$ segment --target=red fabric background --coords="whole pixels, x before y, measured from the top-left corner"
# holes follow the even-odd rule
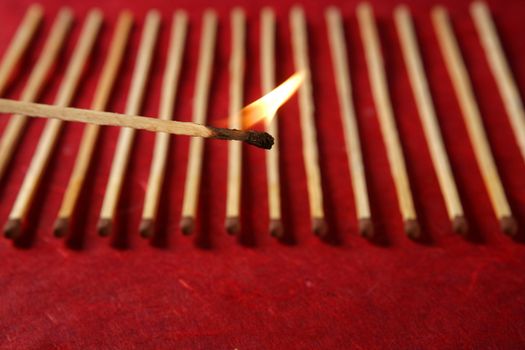
[[[424,239],[417,243],[405,238],[373,103],[354,11],[356,1],[331,0],[344,11],[351,72],[377,237],[371,242],[358,237],[352,194],[323,15],[326,4],[310,0],[303,2],[308,17],[321,166],[331,238],[324,243],[310,233],[296,98],[286,105],[280,114],[284,216],[288,239],[280,243],[267,235],[267,211],[264,151],[244,146],[243,185],[243,233],[238,239],[224,234],[223,225],[225,208],[227,143],[219,141],[206,142],[198,234],[183,238],[178,230],[189,139],[173,138],[161,215],[160,235],[151,243],[140,239],[137,232],[155,135],[141,131],[137,137],[118,213],[119,228],[115,239],[97,238],[95,228],[118,132],[116,128],[104,128],[73,236],[67,244],[52,237],[51,230],[76,154],[83,125],[73,124],[66,126],[32,212],[26,244],[13,245],[7,240],[0,241],[0,347],[8,349],[35,348],[176,348],[180,349],[357,348],[519,348],[525,344],[525,248],[523,241],[525,222],[525,168],[469,15],[467,1],[443,1],[451,13],[505,187],[521,229],[515,241],[500,232],[469,145],[459,109],[429,19],[430,2],[410,1],[432,90],[453,168],[472,231],[466,239],[452,233],[416,112],[391,15],[396,1],[375,1],[373,5],[377,15],[393,103],[402,139]],[[58,7],[63,4],[73,7],[78,17],[67,48],[41,100],[51,104],[87,10],[98,5],[107,15],[104,29],[74,105],[88,108],[118,11],[126,7],[133,11],[139,21],[109,110],[123,111],[143,19],[148,8],[159,8],[164,20],[143,113],[156,116],[171,15],[176,8],[188,9],[191,21],[184,69],[174,116],[181,121],[190,119],[202,11],[210,5],[220,13],[219,43],[210,104],[210,124],[217,123],[228,113],[229,10],[238,2],[228,0],[209,5],[200,0],[130,2],[45,0],[45,23],[28,57],[28,64],[35,61]],[[523,40],[525,1],[489,1],[519,87],[525,92],[525,44]],[[32,120],[5,180],[1,183],[0,223],[5,222],[45,121]],[[248,13],[250,42],[247,66],[246,102],[260,95],[258,61],[258,29],[261,0],[243,3]],[[287,15],[293,1],[275,1],[273,5],[278,14],[278,81],[293,73]],[[0,53],[4,51],[30,0],[5,0],[0,3]],[[16,99],[28,76],[25,68],[7,95]],[[0,118],[0,128],[5,128],[6,118]]]

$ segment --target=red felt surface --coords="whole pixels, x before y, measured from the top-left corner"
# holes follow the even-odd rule
[[[96,224],[119,129],[104,129],[69,244],[52,237],[51,230],[77,150],[83,125],[73,123],[65,128],[32,210],[25,244],[14,245],[5,239],[0,244],[0,347],[8,349],[37,348],[176,348],[181,349],[358,348],[520,348],[525,344],[525,247],[522,242],[525,224],[525,168],[470,18],[467,1],[442,1],[451,11],[454,26],[466,61],[505,188],[521,229],[515,241],[500,232],[473,156],[459,109],[429,18],[430,2],[409,2],[414,13],[424,59],[451,161],[471,230],[466,239],[452,233],[416,111],[391,14],[396,1],[374,1],[391,92],[424,239],[420,242],[409,241],[404,234],[370,89],[355,14],[355,1],[331,1],[341,7],[344,15],[354,92],[377,238],[370,242],[359,238],[323,15],[326,4],[306,0],[303,4],[308,17],[321,171],[331,238],[325,243],[311,235],[296,98],[284,107],[280,116],[283,207],[287,239],[280,243],[267,235],[267,208],[264,151],[243,147],[243,231],[239,238],[227,236],[223,229],[225,208],[227,143],[219,141],[206,142],[197,234],[192,237],[182,237],[178,229],[188,149],[188,138],[173,138],[157,238],[151,243],[140,239],[137,232],[155,135],[138,133],[119,208],[117,238],[107,239],[96,237]],[[167,1],[155,0],[139,2],[45,0],[45,22],[22,70],[7,95],[17,99],[60,4],[70,5],[79,16],[66,50],[40,100],[51,104],[87,10],[96,5],[106,12],[106,25],[73,105],[88,108],[118,12],[127,6],[139,20],[110,107],[111,111],[123,111],[145,11],[154,7],[160,10],[164,20],[143,110],[146,115],[156,115],[172,11],[179,7],[190,11],[190,32],[174,118],[189,121],[203,9],[213,6],[220,14],[219,40],[209,109],[210,123],[220,123],[228,112],[229,9],[239,2]],[[525,44],[523,40],[525,5],[523,1],[489,2],[519,87],[525,92]],[[0,223],[5,222],[33,153],[45,121],[32,120],[1,187]],[[248,14],[249,37],[246,85],[247,102],[260,95],[258,63],[258,17],[263,1],[244,2]],[[272,3],[278,15],[278,81],[293,73],[287,16],[292,0]],[[0,53],[4,51],[30,0],[0,2]],[[5,128],[6,118],[0,118],[0,129]]]

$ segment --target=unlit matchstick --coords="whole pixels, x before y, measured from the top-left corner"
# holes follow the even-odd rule
[[[230,83],[229,128],[242,128],[241,111],[243,104],[243,98],[245,62],[245,39],[246,41],[245,15],[243,10],[239,8],[235,8],[231,14],[231,54],[229,70],[230,72]],[[226,214],[225,229],[230,234],[234,234],[240,232],[240,208],[242,181],[242,148],[240,143],[229,143],[228,148],[228,164],[227,183]]]
[[[49,79],[51,69],[55,63],[60,51],[64,44],[73,20],[71,9],[65,8],[60,10],[56,18],[45,43],[41,54],[31,72],[27,82],[24,87],[20,99],[27,102],[36,100],[40,94],[44,85]],[[12,157],[16,147],[21,137],[27,122],[27,118],[23,115],[13,115],[9,121],[0,140],[0,179],[2,178]]]
[[[271,235],[278,238],[282,237],[283,233],[281,218],[280,184],[279,169],[278,127],[277,119],[274,115],[273,118],[266,118],[266,130],[276,138],[275,146],[267,154],[267,165],[268,205],[270,222],[269,229]],[[276,28],[275,19],[275,14],[271,8],[264,8],[261,13],[260,52],[261,66],[261,83],[263,93],[269,93],[275,86],[275,32]]]
[[[323,195],[321,183],[321,176],[319,167],[317,139],[314,117],[314,112],[313,97],[308,54],[307,33],[306,22],[303,9],[299,7],[292,7],[290,14],[293,55],[296,69],[305,73],[305,79],[298,92],[303,148],[303,155],[307,179],[307,186],[312,224],[313,232],[317,235],[324,236],[327,230],[325,220],[323,204]]]
[[[0,96],[4,94],[6,88],[13,74],[15,67],[20,64],[20,60],[22,56],[26,51],[33,38],[42,19],[43,13],[42,6],[33,3],[28,9],[11,42],[4,55],[0,64]]]
[[[85,128],[73,170],[65,192],[54,228],[54,236],[61,237],[67,233],[70,219],[74,213],[85,180],[95,147],[96,141],[98,137],[100,126],[95,124],[88,124]],[[93,110],[102,110],[106,108],[126,47],[129,35],[133,22],[133,18],[130,12],[126,11],[119,16],[117,23],[109,48],[109,52],[103,67],[92,104]]]
[[[478,164],[494,210],[499,221],[502,231],[511,235],[515,234],[517,230],[517,225],[514,219],[502,185],[483,125],[479,108],[475,99],[472,87],[465,64],[462,59],[459,47],[456,39],[446,10],[442,7],[437,7],[432,10],[432,20],[446,65],[454,87]]]
[[[362,40],[365,50],[365,54],[373,95],[376,105],[379,122],[386,148],[388,161],[390,166],[403,219],[405,232],[409,237],[416,238],[420,235],[420,230],[418,225],[407,173],[406,166],[396,125],[392,106],[389,95],[384,67],[384,63],[382,58],[379,39],[372,9],[369,3],[359,4],[357,11],[357,16],[361,33]]]
[[[192,118],[194,123],[203,124],[206,122],[206,112],[208,104],[208,100],[214,53],[216,42],[217,16],[214,11],[209,10],[204,13],[203,20],[199,53],[199,60],[198,64],[193,104]],[[183,202],[182,209],[180,227],[183,234],[190,234],[194,229],[194,225],[197,212],[197,208],[202,168],[204,142],[199,138],[195,138],[190,140],[189,153]]]
[[[63,123],[61,120],[54,119],[47,122],[43,131],[30,165],[27,172],[10,214],[3,233],[9,238],[15,239],[20,235],[21,227],[27,216],[34,197],[54,148]],[[88,15],[78,42],[76,46],[56,97],[55,103],[60,106],[64,106],[69,104],[73,98],[89,55],[93,47],[103,19],[102,14],[99,10],[92,10]]]
[[[400,6],[394,10],[395,21],[407,70],[425,135],[439,183],[441,191],[444,197],[447,210],[454,231],[460,233],[466,233],[467,229],[467,224],[459,197],[456,184],[454,180],[450,164],[443,141],[425,73],[416,38],[413,22],[411,18],[409,10],[406,6]]]
[[[187,14],[183,11],[177,11],[173,16],[170,42],[168,56],[164,75],[163,86],[161,97],[160,118],[164,120],[170,120],[172,116],[182,64],[187,28],[188,19]],[[156,133],[155,145],[149,178],[147,187],[142,215],[142,219],[139,230],[142,237],[151,237],[154,232],[154,227],[166,169],[166,165],[169,147],[170,135],[166,133]]]
[[[369,237],[373,236],[373,229],[363,162],[359,135],[354,107],[353,105],[349,70],[348,65],[347,50],[345,42],[343,24],[340,11],[336,7],[331,7],[325,12],[328,30],[328,34],[333,61],[334,73],[341,112],[347,154],[349,158],[349,164],[359,226],[359,232],[362,236]]]
[[[471,6],[471,12],[477,32],[496,83],[507,113],[518,145],[522,156],[525,160],[525,111],[518,87],[514,79],[508,63],[505,58],[504,50],[498,36],[496,27],[491,17],[490,11],[485,2],[474,2]]]

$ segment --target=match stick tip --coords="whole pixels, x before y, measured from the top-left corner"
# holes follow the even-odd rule
[[[140,222],[139,232],[141,236],[142,237],[146,239],[152,237],[154,233],[154,224],[153,219],[142,219],[141,224]]]
[[[64,217],[61,217],[56,219],[53,231],[54,236],[58,238],[61,238],[65,236],[68,230],[69,222],[68,218]]]
[[[278,238],[282,238],[283,236],[283,228],[282,223],[280,219],[271,219],[270,222],[269,227],[269,231],[272,237]]]
[[[15,239],[19,237],[21,233],[22,223],[20,219],[9,219],[5,225],[4,228],[4,236],[9,239]]]
[[[372,238],[374,234],[374,229],[372,221],[370,218],[362,218],[364,219],[359,219],[358,225],[359,229],[359,233],[362,237],[367,238]]]
[[[233,235],[237,234],[240,230],[240,222],[238,217],[227,217],[225,223],[225,228],[228,234]]]
[[[98,227],[98,232],[100,236],[105,237],[109,236],[111,232],[112,224],[112,223],[111,219],[107,218],[102,218],[99,220]]]
[[[189,235],[194,231],[195,221],[193,217],[192,217],[186,216],[188,217],[182,217],[182,218],[180,222],[180,228],[183,234],[185,235]]]
[[[247,137],[246,142],[249,144],[265,149],[271,149],[274,144],[274,138],[269,133],[265,132],[252,131],[248,131],[247,133]]]
[[[418,223],[415,219],[408,219],[404,221],[404,230],[408,237],[415,239],[419,238],[420,234],[421,234],[420,227]]]
[[[518,229],[516,220],[511,216],[505,216],[500,219],[500,226],[502,231],[506,234],[510,236],[514,236],[517,232]]]
[[[464,216],[462,215],[456,215],[452,220],[452,228],[454,232],[459,234],[461,235],[465,235],[468,231],[468,224]]]
[[[319,237],[323,237],[326,235],[327,231],[327,226],[325,221],[324,218],[313,218],[312,221],[312,229],[313,233]]]

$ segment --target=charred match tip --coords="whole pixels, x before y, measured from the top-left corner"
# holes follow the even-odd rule
[[[58,218],[55,222],[54,228],[53,231],[54,236],[58,238],[61,238],[65,236],[68,230],[69,222],[68,218],[63,217],[65,218]]]
[[[367,238],[372,238],[374,234],[374,229],[373,224],[371,219],[367,218],[362,218],[364,219],[359,219],[358,225],[359,229],[359,233],[362,237]]]
[[[404,221],[404,230],[408,237],[412,238],[410,239],[415,239],[419,238],[421,233],[420,228],[418,222],[414,219],[408,219]]]
[[[513,217],[511,216],[505,216],[500,219],[500,226],[502,231],[506,234],[510,236],[514,236],[517,232],[518,226],[517,228],[517,223]]]
[[[183,217],[180,222],[180,228],[183,234],[186,235],[190,235],[194,230],[195,222],[193,217]]]
[[[105,237],[109,236],[111,232],[112,227],[112,223],[111,219],[107,218],[102,218],[99,220],[98,227],[98,232],[100,236]]]
[[[22,223],[20,219],[9,219],[5,225],[4,228],[4,236],[9,239],[15,239],[19,237],[21,233]]]
[[[152,219],[142,219],[141,224],[140,222],[139,232],[141,236],[142,237],[146,239],[152,237],[154,233],[154,224]]]
[[[240,232],[240,222],[238,217],[227,217],[225,223],[225,228],[228,234],[233,235],[234,235]]]
[[[274,143],[274,139],[271,135],[266,132],[251,131],[247,131],[247,137],[245,141],[249,144],[265,149],[271,149]]]
[[[283,237],[283,232],[284,232],[281,220],[279,219],[271,219],[270,222],[269,227],[269,231],[272,237],[278,238],[279,239]]]
[[[465,235],[468,231],[468,224],[464,216],[462,215],[456,215],[452,220],[452,228],[454,232],[459,234],[461,235]]]
[[[327,226],[325,221],[324,218],[313,218],[312,221],[312,230],[316,236],[321,237],[322,237],[326,236],[327,230]]]

